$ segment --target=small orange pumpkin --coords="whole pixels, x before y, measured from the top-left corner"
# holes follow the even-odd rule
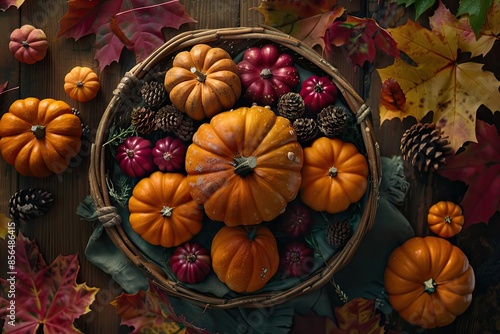
[[[314,210],[335,213],[341,212],[347,209],[349,205],[358,201],[362,198],[367,188],[368,165],[364,156],[360,154],[355,146],[338,138],[334,138],[320,137],[313,142],[311,146],[304,149],[304,165],[302,169],[301,199],[304,203]]]
[[[201,207],[193,201],[184,175],[179,173],[164,173],[158,171],[153,173],[149,177],[143,178],[135,185],[128,206],[130,212],[129,221],[133,230],[145,240],[154,245],[160,245],[166,247],[172,247],[177,246],[189,240],[200,231],[202,226],[203,212]]]
[[[186,154],[186,168],[188,181],[194,200],[203,205],[206,213],[211,219],[221,221],[230,226],[259,224],[263,221],[269,221],[277,217],[291,200],[295,198],[300,187],[303,152],[301,145],[297,141],[296,134],[289,120],[277,115],[268,108],[254,106],[250,108],[244,107],[221,113],[213,117],[210,122],[201,125],[193,137],[193,142],[188,148]]]
[[[232,290],[239,293],[256,291],[262,288],[276,273],[278,269],[280,260],[276,240],[270,229],[262,225],[256,226],[237,226],[233,227],[227,226],[222,227],[213,238],[211,246],[212,267],[219,280],[226,284]]]
[[[449,201],[439,201],[430,207],[427,217],[428,226],[431,231],[437,235],[444,238],[449,238],[459,233],[462,229],[464,222],[464,218],[461,207],[456,203]]]
[[[71,71],[67,73],[64,79],[64,89],[67,95],[76,100],[80,102],[87,102],[91,100],[96,97],[100,88],[100,83],[97,74],[91,69],[87,67],[75,66]]]
[[[410,323],[427,329],[445,326],[453,322],[455,318],[466,310],[472,301],[472,295],[475,285],[475,276],[466,256],[459,248],[453,245],[448,240],[438,237],[428,236],[426,237],[413,237],[397,248],[390,255],[384,276],[385,288],[388,294],[391,306],[398,312],[401,317]]]
[[[78,155],[81,145],[82,128],[80,118],[73,114],[70,106],[63,101],[51,99],[41,100],[31,97],[13,102],[8,112],[4,114],[0,120],[0,150],[6,162],[13,165],[19,174],[26,176],[46,177],[56,173],[60,173],[67,169],[72,158]]]
[[[26,24],[15,30],[10,34],[9,50],[20,63],[33,64],[45,58],[48,48],[48,44],[47,37],[44,31],[28,24]]]
[[[240,97],[242,88],[237,65],[226,51],[220,48],[213,48],[205,44],[197,44],[189,51],[182,51],[175,56],[172,66],[166,73],[164,81],[165,88],[169,93],[170,100],[174,106],[195,120],[201,120],[209,118],[222,111],[232,108],[236,101]]]

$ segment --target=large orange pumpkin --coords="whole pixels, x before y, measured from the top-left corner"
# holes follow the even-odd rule
[[[60,173],[67,169],[72,158],[76,156],[80,150],[82,130],[81,122],[78,116],[74,115],[69,105],[63,101],[51,99],[41,100],[31,97],[13,102],[8,112],[4,114],[0,120],[0,150],[6,162],[13,165],[19,174],[26,176],[46,177],[56,173]]]
[[[268,108],[254,106],[250,108],[245,107],[221,113],[212,118],[210,122],[201,125],[193,137],[193,142],[188,148],[186,155],[186,167],[188,183],[194,200],[203,205],[206,213],[211,219],[221,221],[230,226],[259,224],[263,221],[269,221],[277,217],[284,209],[289,201],[296,197],[301,181],[300,171],[303,159],[303,149],[297,141],[296,134],[289,120],[275,114]]]
[[[334,138],[320,137],[313,142],[311,146],[304,149],[304,165],[302,171],[301,200],[311,208],[317,211],[325,211],[331,213],[336,213],[341,212],[347,209],[349,205],[358,201],[362,198],[367,188],[368,182],[368,165],[364,156],[360,154],[355,146],[338,138]]]
[[[431,236],[425,237],[415,237],[408,240],[402,245],[394,250],[389,258],[385,273],[385,286],[391,306],[398,312],[401,317],[410,323],[426,328],[442,327],[452,323],[458,315],[462,314],[470,305],[475,284],[474,272],[463,252],[458,248],[445,239]]]
[[[444,238],[449,238],[459,233],[462,229],[464,222],[464,218],[461,207],[456,203],[449,201],[439,201],[430,207],[427,217],[428,226],[431,231],[437,235]]]
[[[201,207],[193,201],[184,175],[179,173],[163,173],[158,171],[140,180],[134,187],[128,206],[130,212],[129,221],[133,230],[145,240],[154,245],[169,247],[177,246],[189,240],[200,231],[202,226],[203,212]]]
[[[218,278],[232,290],[239,293],[256,291],[262,288],[276,273],[278,269],[280,259],[276,240],[270,229],[262,225],[256,226],[237,226],[233,227],[227,226],[222,227],[213,238],[211,248],[212,266],[214,271]]]
[[[220,48],[213,48],[205,44],[197,44],[189,51],[182,51],[175,56],[172,66],[165,74],[164,84],[173,105],[197,121],[205,118],[209,118],[222,111],[232,108],[234,104],[241,94],[241,83],[237,66],[228,53]]]

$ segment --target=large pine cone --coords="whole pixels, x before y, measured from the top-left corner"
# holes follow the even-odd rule
[[[137,132],[143,134],[148,134],[152,132],[156,129],[155,118],[155,112],[149,107],[144,106],[142,107],[138,107],[132,110],[131,117],[131,124],[135,126]]]
[[[31,188],[27,189],[23,189],[12,195],[9,201],[9,216],[15,220],[20,219],[27,220],[36,218],[47,212],[50,208],[54,199],[52,193],[42,189],[36,188]]]
[[[293,92],[288,92],[281,96],[278,101],[277,106],[278,115],[286,118],[290,120],[294,120],[300,117],[304,114],[305,110],[305,104],[303,99],[299,93]]]
[[[340,248],[344,246],[352,235],[352,228],[350,224],[347,220],[342,220],[344,221],[335,222],[328,225],[326,230],[327,236],[327,242],[331,245],[335,247]]]
[[[315,120],[310,118],[298,118],[292,124],[296,132],[297,136],[297,141],[300,143],[306,143],[316,138],[318,131],[319,133],[317,124]]]
[[[197,129],[196,124],[193,119],[188,116],[188,115],[183,113],[183,116],[178,126],[173,129],[174,135],[183,141],[187,142],[191,141],[193,136]]]
[[[143,99],[146,104],[152,108],[159,107],[166,99],[168,95],[163,83],[155,80],[145,82],[140,91]]]
[[[156,129],[159,129],[165,132],[173,132],[174,129],[179,126],[184,116],[184,114],[180,111],[173,105],[169,104],[164,106],[157,111],[155,117],[155,123]]]
[[[442,131],[433,123],[417,123],[404,132],[402,138],[400,148],[402,153],[403,159],[409,163],[420,172],[424,172],[437,171],[439,167],[445,163],[448,156],[453,152],[447,137],[443,137]]]
[[[318,113],[317,117],[317,121],[319,129],[324,135],[330,138],[337,137],[343,133],[347,126],[347,111],[345,108],[338,106],[331,105],[324,108]]]

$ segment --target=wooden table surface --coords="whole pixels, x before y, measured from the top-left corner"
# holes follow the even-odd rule
[[[11,103],[19,98],[33,97],[63,100],[80,111],[83,119],[94,135],[102,115],[116,87],[124,73],[134,65],[134,56],[124,50],[120,63],[113,63],[100,72],[95,58],[94,35],[86,36],[77,41],[63,38],[55,39],[59,26],[59,21],[66,12],[68,7],[66,0],[39,1],[28,0],[19,9],[12,7],[0,14],[0,83],[8,81],[8,88],[20,87],[0,97],[0,115],[6,112]],[[23,177],[17,174],[13,167],[0,160],[0,213],[8,214],[8,199],[20,189],[38,187],[48,190],[55,195],[55,203],[47,214],[37,219],[34,225],[34,237],[47,263],[52,262],[58,255],[79,254],[80,268],[78,281],[100,289],[91,312],[77,320],[76,326],[85,333],[127,333],[129,329],[119,325],[120,320],[110,303],[121,291],[108,275],[88,262],[83,253],[93,228],[92,224],[80,219],[76,214],[77,205],[89,194],[88,173],[90,151],[83,151],[81,164],[70,166],[69,170],[61,174],[42,179]],[[262,22],[262,16],[257,12],[248,9],[259,4],[261,0],[226,0],[194,1],[182,0],[187,12],[197,23],[183,25],[178,31],[170,29],[165,31],[166,37],[191,29],[243,26],[255,26]],[[27,22],[44,30],[49,39],[49,51],[45,59],[33,65],[20,64],[8,51],[9,33]],[[101,88],[96,98],[88,103],[79,103],[69,98],[63,90],[64,75],[77,65],[90,67],[99,74]],[[368,85],[370,76],[359,69],[354,71],[353,66],[337,51],[330,60],[357,92],[362,96],[377,110],[379,85],[375,78],[372,85]],[[418,227],[422,217],[421,204],[431,202],[435,193],[429,185],[420,186],[415,184],[410,195],[417,203],[408,201],[403,210],[413,226]],[[401,135],[405,125],[397,124],[382,131],[377,126],[382,154],[388,156],[399,153],[399,141],[392,140]],[[366,11],[360,5],[360,1],[347,0],[338,2],[346,6],[349,12]],[[1,277],[6,271],[4,243],[0,243]],[[378,121],[375,111],[374,116],[375,125]]]

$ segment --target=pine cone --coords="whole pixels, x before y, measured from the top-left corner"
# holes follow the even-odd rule
[[[404,132],[402,138],[400,148],[402,153],[403,159],[410,163],[415,168],[420,172],[437,171],[440,166],[445,163],[447,157],[451,154],[452,150],[449,141],[444,137],[440,129],[436,127],[434,123],[417,123]]]
[[[297,139],[299,143],[305,143],[315,138],[318,133],[318,128],[317,124],[315,120],[310,118],[298,118],[292,124],[295,130],[297,135]]]
[[[144,134],[148,134],[152,132],[156,129],[155,118],[155,112],[149,107],[138,107],[133,109],[131,115],[131,122],[135,127],[138,133]]]
[[[342,221],[329,224],[326,231],[327,237],[327,242],[332,246],[339,248],[343,247],[352,235],[352,230],[351,226],[347,220]]]
[[[196,131],[196,128],[194,120],[185,114],[184,113],[178,126],[173,129],[174,135],[183,141],[187,142],[191,141],[191,140],[193,136]]]
[[[27,189],[23,189],[15,193],[9,200],[9,209],[10,217],[16,220],[20,218],[24,220],[33,219],[46,213],[50,208],[54,199],[52,194],[48,191],[37,188],[31,188]]]
[[[300,117],[304,114],[305,110],[305,106],[304,101],[300,94],[295,92],[288,92],[281,96],[278,101],[277,106],[278,115],[282,116],[290,120],[294,120]]]
[[[155,80],[151,81],[146,81],[140,90],[141,95],[144,101],[149,107],[154,108],[159,107],[166,99],[168,95],[163,83]]]
[[[318,127],[321,132],[327,137],[332,138],[338,136],[343,133],[343,132],[347,126],[347,110],[342,107],[331,105],[324,108],[318,113],[317,118]]]
[[[155,121],[154,119],[156,129],[159,129],[165,132],[170,132],[174,130],[180,123],[184,115],[184,114],[172,105],[166,105],[158,110],[155,115]]]

